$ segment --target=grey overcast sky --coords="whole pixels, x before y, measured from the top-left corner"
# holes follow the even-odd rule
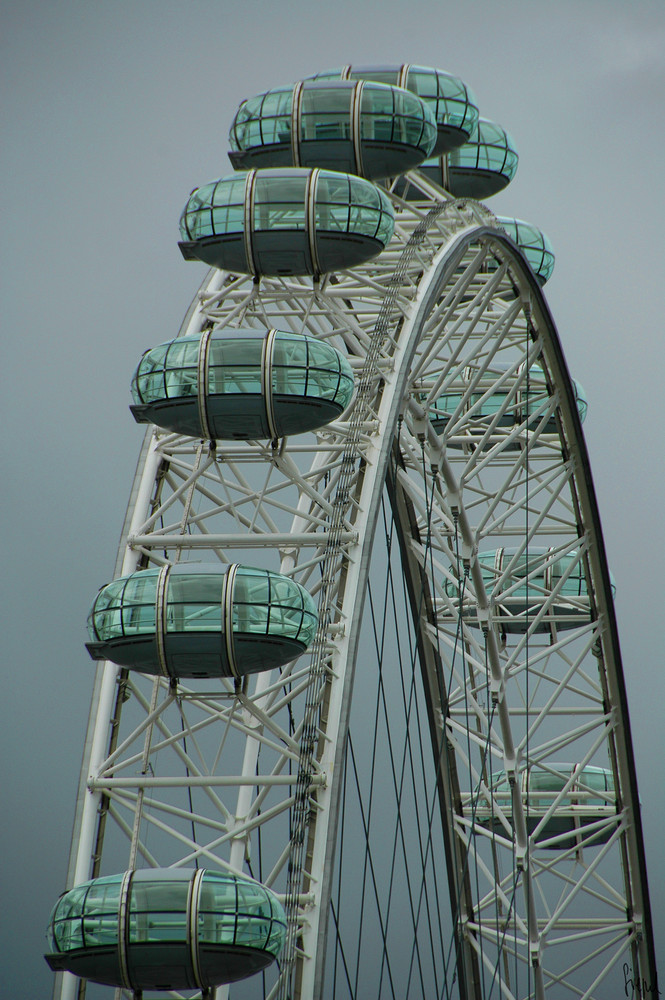
[[[3,0],[0,4],[0,65],[2,96],[2,266],[4,454],[3,586],[2,808],[0,994],[18,1000],[50,996],[51,975],[41,956],[48,911],[64,886],[77,778],[94,670],[83,647],[87,611],[98,586],[109,579],[142,433],[128,413],[129,379],[142,350],[174,335],[202,275],[202,266],[183,262],[176,244],[178,215],[192,187],[229,172],[227,129],[240,99],[327,67],[349,63],[414,62],[459,74],[475,91],[482,113],[510,130],[522,157],[516,179],[491,205],[495,211],[533,221],[549,234],[558,258],[547,292],[572,373],[586,388],[591,409],[585,426],[610,562],[618,587],[616,601],[638,768],[658,950],[665,952],[665,892],[663,759],[665,687],[663,647],[663,360],[665,5],[662,0],[410,0],[260,1],[256,0]]]

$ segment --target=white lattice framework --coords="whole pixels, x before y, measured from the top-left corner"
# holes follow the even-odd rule
[[[237,562],[277,569],[306,586],[319,604],[321,631],[308,656],[235,687],[232,681],[171,684],[103,664],[98,668],[78,802],[68,885],[130,866],[200,866],[257,874],[285,900],[292,925],[280,973],[265,985],[266,996],[319,1000],[325,993],[326,946],[347,731],[365,595],[382,495],[387,484],[412,611],[431,740],[431,767],[449,867],[439,874],[451,896],[455,975],[444,995],[603,999],[623,981],[622,963],[650,982],[655,976],[636,788],[609,579],[588,464],[569,376],[545,301],[527,265],[486,208],[452,201],[414,174],[422,202],[394,200],[398,221],[393,241],[379,259],[324,279],[261,279],[210,271],[181,327],[183,336],[212,326],[278,328],[324,337],[351,358],[357,391],[348,412],[320,432],[273,442],[208,443],[150,428],[141,451],[115,573],[182,560]],[[518,788],[526,765],[556,770],[563,761],[612,769],[618,806],[608,798],[595,825],[581,828],[574,844],[558,850],[534,848],[534,840],[571,788],[564,788],[534,831]],[[488,593],[476,556],[500,545],[517,554],[546,545],[554,557],[572,553],[571,572],[581,563],[590,596],[573,623],[557,621],[556,598],[533,581],[533,609],[522,634],[505,636],[502,616],[510,588],[505,572]],[[545,373],[546,389],[525,418],[506,429],[503,417],[514,412],[535,364]],[[442,433],[429,420],[432,402],[463,382],[466,392]],[[479,385],[484,393],[506,390],[494,418],[480,420]],[[79,996],[77,979],[57,976],[57,997]],[[508,775],[511,800],[495,795],[498,773]],[[231,995],[249,996],[243,983]]]

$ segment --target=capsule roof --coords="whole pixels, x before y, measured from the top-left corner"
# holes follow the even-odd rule
[[[479,117],[477,102],[471,90],[461,79],[435,68],[403,64],[397,65],[363,66],[347,66],[313,75],[313,80],[336,79],[365,80],[397,85],[418,95],[432,109],[437,125],[437,140],[432,154],[439,155],[463,144],[474,133]]]
[[[65,970],[94,982],[129,989],[175,990],[213,987],[243,979],[267,967],[281,951],[286,933],[286,918],[281,904],[269,889],[244,877],[227,872],[168,868],[131,871],[87,881],[63,894],[51,914],[48,931],[49,951],[45,958],[54,971]]]
[[[280,168],[236,173],[198,188],[192,192],[180,218],[181,250],[185,259],[198,259],[210,265],[235,272],[262,275],[316,275],[354,266],[372,258],[382,251],[391,239],[394,227],[394,210],[385,193],[370,181],[344,173],[316,169]]]
[[[348,405],[353,393],[353,373],[345,357],[326,341],[290,332],[224,328],[176,339],[153,348],[144,354],[132,379],[133,413],[138,422],[150,421],[177,433],[212,439],[271,439],[318,429],[339,416]]]
[[[239,677],[280,666],[300,655],[313,642],[319,618],[310,594],[294,580],[271,571],[233,564],[229,566],[183,563],[138,571],[115,580],[100,589],[88,618],[89,652],[96,659],[107,659],[144,673],[180,677]]]
[[[229,155],[235,168],[291,166],[320,167],[349,172],[371,180],[403,173],[418,165],[432,153],[437,136],[436,122],[428,106],[416,95],[400,88],[372,82],[334,81],[326,82],[306,80],[289,87],[275,89],[244,101],[238,109],[229,134],[232,151]]]

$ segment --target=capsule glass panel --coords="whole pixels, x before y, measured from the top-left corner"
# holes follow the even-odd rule
[[[334,171],[285,168],[254,171],[229,176],[193,192],[180,218],[181,250],[186,259],[197,259],[214,266],[237,272],[264,275],[320,274],[360,264],[381,252],[390,240],[394,227],[394,210],[385,192],[367,180]]]
[[[197,437],[219,439],[256,439],[280,437],[315,430],[335,419],[347,408],[353,393],[353,374],[347,359],[329,343],[306,335],[277,331],[236,330],[224,329],[203,336],[191,335],[158,346],[144,353],[132,380],[133,412],[138,422],[151,421],[168,430]],[[205,376],[199,386],[199,363],[202,350]]]
[[[499,217],[497,221],[507,234],[516,244],[526,259],[534,273],[540,285],[544,285],[550,277],[554,268],[555,258],[551,242],[543,231],[531,224],[518,219]]]
[[[480,118],[476,130],[469,140],[460,147],[449,154],[447,166],[447,189],[454,196],[484,200],[504,189],[515,175],[518,163],[518,155],[513,141],[507,131],[497,124]]]
[[[402,173],[421,163],[433,150],[437,134],[436,123],[428,106],[414,94],[397,87],[374,83],[359,84],[351,82],[322,83],[309,80],[289,90],[282,88],[247,100],[240,106],[230,130],[231,160],[235,168],[292,166],[321,167],[348,172],[372,179]],[[294,101],[297,111],[293,116]]]
[[[429,67],[404,65],[400,66],[351,66],[315,74],[312,78],[318,80],[346,79],[372,81],[401,87],[417,95],[431,109],[437,125],[437,136],[433,154],[439,155],[463,144],[473,134],[479,119],[477,101],[470,88],[460,79],[440,70]]]
[[[554,626],[559,630],[577,628],[589,619],[589,600],[583,558],[575,551],[559,555],[552,549],[535,547],[518,555],[513,551],[501,549],[477,554],[485,591],[492,600],[494,621],[503,632],[519,634],[531,629],[536,632],[547,632]],[[470,624],[478,624],[475,602],[468,583],[464,589],[463,614]],[[459,607],[460,587],[452,577],[445,580],[444,588],[455,613]]]
[[[438,125],[438,138],[434,152],[438,154],[447,152],[461,145],[473,134],[479,119],[477,101],[470,88],[459,78],[428,67],[410,66],[404,86],[417,94],[432,108]]]
[[[175,677],[242,676],[280,666],[301,654],[313,642],[318,622],[316,607],[309,593],[295,581],[270,571],[243,566],[234,567],[230,585],[226,580],[228,567],[197,564],[177,564],[168,571],[162,597],[158,586],[161,571],[153,568],[140,571],[114,581],[100,590],[88,617],[89,651],[95,659],[109,659],[121,665],[149,674],[165,673]]]
[[[260,884],[230,873],[168,869],[143,870],[95,879],[64,893],[52,912],[48,929],[49,949],[46,960],[54,971],[66,970],[97,983],[132,989],[172,990],[215,987],[242,979],[266,968],[279,955],[287,927],[283,908],[272,892]],[[197,927],[196,940],[190,938],[187,928]],[[126,941],[121,955],[120,939]]]
[[[547,769],[533,768],[522,774],[520,786],[528,830],[536,845],[544,849],[567,850],[584,838],[585,847],[606,843],[616,827],[611,821],[616,815],[616,795],[613,775],[610,770],[590,765],[581,768],[572,764],[551,764]],[[499,814],[499,810],[510,826],[512,822],[512,797],[509,782],[504,773],[500,771],[488,791],[480,796],[475,814],[481,823],[503,836],[511,836]],[[592,824],[597,827],[593,830],[588,829]]]

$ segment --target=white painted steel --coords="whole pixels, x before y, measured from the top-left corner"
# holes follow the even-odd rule
[[[333,871],[347,728],[364,601],[384,483],[389,482],[409,592],[426,596],[418,623],[421,664],[429,707],[434,769],[442,759],[441,812],[454,882],[459,995],[473,1000],[494,997],[605,997],[624,960],[647,979],[655,974],[630,742],[607,570],[584,445],[568,376],[546,305],[520,256],[484,207],[454,202],[414,174],[423,200],[412,206],[395,197],[397,220],[393,243],[376,261],[335,276],[261,280],[211,271],[195,299],[181,334],[219,325],[292,330],[327,339],[352,359],[358,389],[345,415],[317,433],[275,442],[210,445],[151,428],[134,489],[119,558],[119,572],[196,558],[252,563],[293,576],[318,599],[321,629],[310,655],[250,681],[192,681],[185,685],[121,674],[109,663],[95,692],[69,881],[72,885],[112,866],[123,851],[140,865],[205,865],[250,873],[291,901],[292,950],[284,956],[282,982],[268,980],[267,995],[322,1000]],[[570,756],[575,764],[605,762],[614,775],[621,808],[600,824],[611,833],[601,848],[588,845],[588,827],[572,849],[541,851],[518,787],[525,767],[553,767]],[[555,622],[554,592],[540,595],[522,634],[505,636],[506,610],[487,587],[476,556],[496,542],[517,548],[546,544],[581,561],[591,598]],[[506,427],[535,362],[546,372],[548,392],[528,416]],[[439,434],[429,421],[431,404],[471,368],[464,398]],[[494,373],[492,391],[507,393],[489,421],[478,430],[482,398],[466,406],[487,372]],[[513,789],[510,813],[492,798],[498,770],[506,773]],[[302,856],[289,840],[303,802],[306,806]],[[464,586],[476,619],[464,615],[446,583]],[[74,1000],[77,980],[59,976],[55,996]],[[311,738],[302,717],[309,711],[317,720]],[[424,227],[434,194],[443,200]],[[589,620],[573,618],[589,604]]]

